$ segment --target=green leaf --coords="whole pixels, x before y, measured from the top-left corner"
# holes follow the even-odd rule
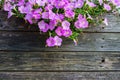
[[[4,0],[0,0],[0,9],[3,8]]]
[[[75,32],[73,32],[71,36],[68,38],[72,39],[76,39],[79,35],[79,33]]]
[[[118,8],[118,12],[120,13],[120,8]]]

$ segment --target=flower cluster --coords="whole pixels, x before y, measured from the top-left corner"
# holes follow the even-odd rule
[[[46,41],[47,46],[51,47],[56,46],[61,46],[62,42],[62,38],[60,37],[67,37],[73,39],[73,40],[76,44],[76,39],[82,29],[90,27],[89,26],[89,24],[94,22],[97,20],[94,20],[95,17],[101,15],[101,14],[112,10],[117,7],[118,9],[120,6],[120,0],[5,0],[4,2],[3,9],[6,11],[8,11],[8,18],[9,18],[13,15],[23,18],[31,24],[37,24],[39,28],[40,31],[43,32],[49,33],[49,37]],[[107,25],[107,19],[105,18],[103,22]],[[101,23],[101,20],[100,21]]]

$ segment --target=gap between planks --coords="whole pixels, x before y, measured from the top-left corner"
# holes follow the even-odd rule
[[[39,70],[0,70],[0,73],[5,72],[19,72],[17,73],[22,72],[50,72],[48,73],[57,72],[120,72],[120,70],[41,70],[43,71]]]
[[[120,78],[120,72],[2,72],[4,73],[0,73],[0,79],[3,80],[119,80]]]

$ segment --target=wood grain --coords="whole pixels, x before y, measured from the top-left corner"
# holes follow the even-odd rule
[[[0,71],[11,71],[11,70],[15,71],[19,71],[24,70],[24,71],[28,70],[37,71],[85,71],[94,70],[92,71],[99,70],[120,70],[120,52],[0,52]]]
[[[45,39],[45,35],[41,35],[37,32],[32,33],[30,32],[6,32],[2,31],[4,32],[0,32],[0,49],[1,51],[6,50],[10,50],[14,51],[12,50],[19,51],[76,51],[74,52],[79,51],[120,51],[120,33],[85,33],[80,35],[78,39],[79,41],[78,40],[78,44],[79,45],[75,46],[73,41],[70,39],[63,39],[63,45],[61,47],[57,48],[51,48],[45,47],[45,41],[47,37]]]
[[[120,72],[4,72],[0,73],[0,80],[119,80],[120,78]]]
[[[78,40],[78,44],[76,47],[71,39],[63,39],[63,44],[61,47],[57,48],[51,48],[45,47],[45,41],[47,37],[45,34],[39,34],[39,30],[37,26],[35,25],[30,26],[29,24],[25,23],[25,21],[21,19],[15,18],[17,17],[12,17],[9,19],[7,19],[7,13],[2,11],[0,11],[0,80],[119,80],[120,78],[120,29],[119,24],[120,26],[120,20],[119,16],[115,16],[110,14],[104,15],[108,18],[109,24],[107,27],[103,24],[95,26],[92,26],[87,29],[83,30],[84,33],[79,36]]]

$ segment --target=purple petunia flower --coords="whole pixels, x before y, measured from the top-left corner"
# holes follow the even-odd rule
[[[9,11],[8,14],[8,18],[10,18],[14,13],[11,11]]]
[[[56,14],[54,19],[57,21],[62,22],[64,20],[65,16],[62,14]]]
[[[49,23],[49,28],[51,31],[54,30],[56,25],[57,25],[57,21],[55,20],[51,20]]]
[[[112,3],[118,7],[120,7],[120,0],[110,0]]]
[[[3,8],[4,8],[5,11],[11,11],[12,8],[13,10],[13,6],[9,3],[5,3]]]
[[[63,28],[59,26],[58,28],[57,26],[57,29],[55,31],[58,36],[63,36]]]
[[[38,22],[38,26],[40,30],[40,31],[47,32],[49,28],[49,25],[42,20],[43,21]]]
[[[27,14],[24,19],[27,20],[31,25],[33,23],[32,18],[33,20],[33,16],[31,14]]]
[[[108,11],[110,11],[111,10],[111,6],[109,4],[105,4],[104,2],[104,9]]]
[[[82,15],[79,15],[78,18],[78,20],[74,23],[75,27],[79,29],[82,28],[87,28],[88,26],[88,20],[87,22],[86,18],[82,17]]]
[[[46,43],[48,47],[52,47],[55,46],[55,41],[53,37],[49,37],[46,41]]]
[[[61,46],[62,42],[62,39],[57,36],[53,37],[49,37],[46,41],[48,47]]]
[[[17,5],[19,6],[23,6],[25,4],[25,0],[19,0]]]
[[[66,10],[74,10],[75,6],[75,4],[73,3],[69,3],[65,5],[64,8]]]
[[[40,13],[42,12],[41,8],[39,9],[33,10],[31,14],[32,14],[33,18],[37,20],[41,18],[41,14]]]
[[[22,6],[18,7],[18,9],[20,12],[21,13],[26,13],[25,8],[25,6]]]
[[[50,9],[49,11],[49,19],[54,20],[54,19],[56,15],[57,14],[53,13]]]
[[[108,25],[108,19],[106,17],[103,22],[107,27]]]
[[[87,0],[86,1],[86,3],[91,7],[96,7],[97,5],[92,2],[91,2]]]
[[[63,36],[68,37],[72,35],[72,31],[70,29],[68,30],[63,30]]]
[[[42,18],[45,19],[49,19],[49,12],[43,12],[42,14]]]
[[[31,5],[28,3],[25,4],[28,6],[22,6],[18,7],[18,10],[21,12],[19,13],[23,13],[30,14],[32,11],[33,10]]]
[[[84,0],[79,0],[75,2],[75,8],[82,8],[84,4]]]
[[[69,22],[65,20],[65,21],[62,22],[62,26],[64,30],[69,30],[70,28],[70,23]]]
[[[83,15],[79,14],[78,16],[78,20],[82,19],[83,17]]]
[[[53,5],[49,4],[46,6],[45,5],[45,10],[48,11],[53,9],[54,8]]]
[[[55,42],[55,46],[61,46],[62,42],[62,39],[57,36],[54,37]]]
[[[36,3],[40,6],[45,6],[46,1],[44,0],[36,0]]]
[[[104,4],[103,3],[103,0],[98,0],[100,5]]]
[[[65,16],[69,18],[74,18],[75,14],[72,10],[68,10],[66,11],[65,12]]]

